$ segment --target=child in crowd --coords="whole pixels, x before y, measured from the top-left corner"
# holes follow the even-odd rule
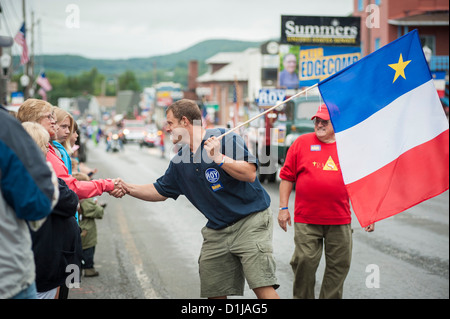
[[[83,253],[83,262],[82,267],[84,270],[84,277],[92,277],[100,275],[94,268],[94,260],[95,248],[97,244],[97,231],[95,219],[99,219],[103,218],[105,204],[100,204],[97,202],[97,198],[88,198],[86,199],[80,200],[80,210],[79,208],[80,220],[79,225],[82,231],[81,234],[81,238]],[[73,175],[78,181],[89,181],[90,179],[88,175],[78,172],[74,172]]]

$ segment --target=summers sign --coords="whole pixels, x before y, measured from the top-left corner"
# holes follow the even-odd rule
[[[315,45],[346,46],[360,46],[360,17],[327,17],[305,16],[281,16],[281,43],[299,45]]]

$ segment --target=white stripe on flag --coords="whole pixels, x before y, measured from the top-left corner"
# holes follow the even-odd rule
[[[405,152],[436,137],[450,126],[445,117],[432,80],[422,85],[400,97],[373,115],[357,125],[336,134],[336,139],[339,158],[345,185],[354,182],[374,172],[393,161]]]

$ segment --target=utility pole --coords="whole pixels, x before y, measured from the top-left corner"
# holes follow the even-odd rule
[[[32,83],[32,75],[30,75],[30,67],[32,63],[30,58],[29,58],[28,62],[24,64],[24,76],[25,74],[28,78],[28,82],[24,87],[24,100],[27,100],[30,96],[30,90]],[[26,19],[26,7],[25,0],[22,0],[23,18],[24,23],[25,27],[25,41],[27,40],[27,36]],[[28,56],[31,57],[31,54]]]
[[[156,86],[157,82],[157,70],[156,61],[153,61],[153,86]]]
[[[7,102],[7,97],[8,91],[7,87],[9,80],[10,71],[11,65],[11,57],[10,53],[11,53],[9,48],[13,45],[13,38],[8,36],[0,36],[0,95],[0,104],[6,106]],[[3,17],[1,3],[0,5],[0,20]],[[3,49],[3,48],[5,48],[5,53]]]
[[[29,69],[30,85],[32,88],[34,81],[34,63],[35,65],[34,56],[35,51],[34,46],[35,42],[34,33],[34,28],[35,24],[34,19],[34,11],[32,11],[31,14],[31,35],[30,40],[31,38],[31,44],[30,48],[31,48],[29,55]],[[33,90],[34,92],[34,87]]]
[[[24,100],[28,99],[29,96],[30,78],[28,74],[29,60],[24,66],[24,75],[26,75],[27,76],[29,80],[27,84],[27,85],[24,86]],[[22,4],[23,18],[25,28],[25,42],[26,40],[26,33],[27,35],[26,26],[26,13],[25,0],[22,0]]]

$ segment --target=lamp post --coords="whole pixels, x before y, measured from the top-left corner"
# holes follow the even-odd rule
[[[11,64],[11,57],[8,53],[3,53],[3,47],[7,48],[11,47],[14,41],[12,37],[4,36],[0,36],[0,65],[1,69],[0,80],[0,104],[6,105],[7,87],[8,76],[9,68]]]
[[[1,55],[0,60],[1,71],[0,80],[0,104],[2,105],[6,105],[7,103],[7,88],[9,68],[11,64],[11,60],[12,60],[10,55],[6,53],[5,53]]]

